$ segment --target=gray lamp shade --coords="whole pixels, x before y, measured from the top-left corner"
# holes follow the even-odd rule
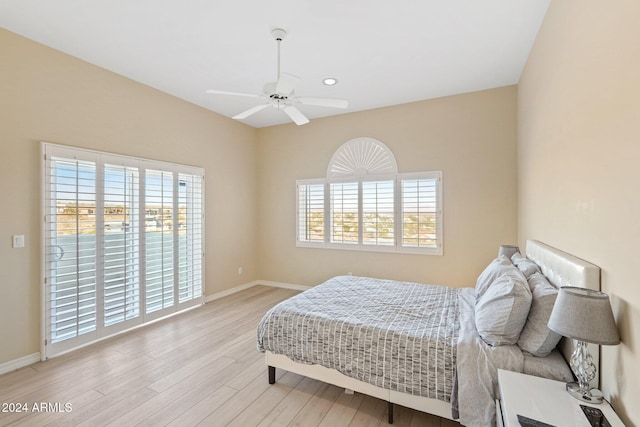
[[[603,345],[614,345],[620,342],[608,295],[604,293],[583,288],[571,287],[561,287],[548,322],[548,327],[553,331],[563,336],[581,341]]]

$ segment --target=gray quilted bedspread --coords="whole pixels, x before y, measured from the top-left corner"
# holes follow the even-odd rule
[[[458,340],[459,316],[458,289],[454,288],[352,276],[339,276],[280,303],[265,314],[258,327],[258,349],[284,355],[297,362],[320,365],[334,369],[350,377],[387,389],[450,402],[456,365],[456,344]]]

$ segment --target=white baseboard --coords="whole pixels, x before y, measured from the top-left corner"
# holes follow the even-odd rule
[[[0,375],[16,370],[40,361],[41,359],[41,353],[34,353],[29,355],[0,364]]]
[[[232,288],[209,295],[205,297],[205,303],[206,303],[225,297],[257,285],[258,284],[257,280],[252,282],[250,282],[240,285],[236,286]]]
[[[260,280],[256,280],[256,284],[274,287],[289,289],[303,291],[310,289],[313,286],[308,286],[292,284],[277,282]]]
[[[308,286],[292,284],[277,282],[261,280],[257,280],[236,286],[232,288],[209,295],[205,297],[205,303],[207,303],[223,297],[225,297],[244,290],[252,287],[257,285],[261,285],[295,290],[304,291],[311,288],[311,286]]]

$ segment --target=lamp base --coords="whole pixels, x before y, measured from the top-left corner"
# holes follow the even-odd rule
[[[582,390],[577,382],[566,383],[566,389],[569,394],[573,397],[584,402],[595,404],[599,404],[603,402],[604,398],[603,393],[599,389],[593,388],[586,391]]]

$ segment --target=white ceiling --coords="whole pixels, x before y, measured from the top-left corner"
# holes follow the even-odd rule
[[[298,106],[310,119],[503,86],[517,83],[550,0],[245,0],[0,0],[0,25],[4,28],[76,57],[229,117],[260,103],[259,99],[205,94],[206,88],[260,94],[264,84],[276,80],[277,46],[271,35],[272,28],[283,28],[289,33],[281,46],[282,70],[303,78],[295,91],[298,96],[344,98],[349,100],[349,109],[341,110],[312,106]],[[268,108],[242,121],[254,127],[263,127],[291,121],[282,111]],[[324,77],[336,77],[340,82],[334,87],[323,86]]]

